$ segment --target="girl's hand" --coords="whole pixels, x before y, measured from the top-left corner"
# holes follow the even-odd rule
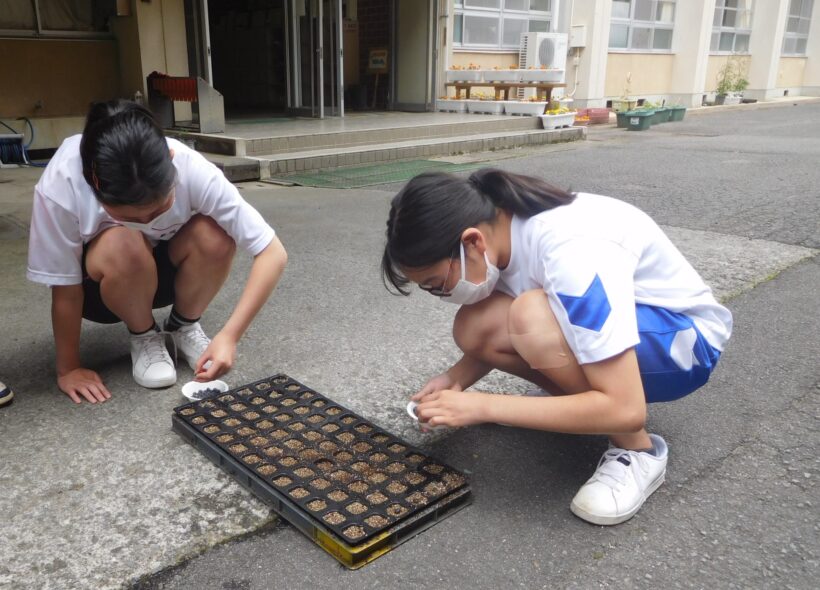
[[[449,373],[445,372],[430,379],[419,392],[413,395],[411,399],[418,402],[427,396],[438,391],[447,390],[461,391],[462,387],[450,377]]]
[[[419,403],[416,412],[420,422],[431,427],[438,426],[459,427],[485,423],[484,414],[485,401],[488,395],[476,392],[465,392],[458,390],[446,389],[429,394]]]
[[[68,372],[64,375],[59,375],[57,381],[60,390],[69,396],[74,403],[81,404],[81,396],[91,403],[104,402],[112,396],[105,386],[102,380],[97,373],[91,370],[82,368],[78,368]]]
[[[220,332],[213,338],[211,342],[197,362],[197,369],[195,373],[195,381],[204,382],[215,380],[229,371],[232,367],[235,361],[236,349],[236,341]]]

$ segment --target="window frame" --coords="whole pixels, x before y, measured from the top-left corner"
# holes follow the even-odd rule
[[[35,20],[34,25],[35,29],[4,29],[0,28],[0,38],[37,39],[71,39],[94,40],[109,40],[114,38],[114,34],[110,31],[77,31],[53,29],[44,29],[41,15],[40,4],[41,0],[28,0],[33,8]]]
[[[554,5],[559,0],[550,0],[549,11],[531,10],[533,9],[521,10],[506,8],[506,0],[498,0],[498,8],[470,6],[470,0],[455,0],[453,7],[454,22],[453,27],[454,32],[456,28],[455,19],[461,18],[461,41],[456,41],[455,33],[452,38],[453,50],[459,52],[509,53],[516,51],[520,48],[520,42],[515,45],[504,45],[504,25],[506,20],[526,21],[525,32],[529,30],[531,21],[543,22],[548,21],[548,32],[553,32],[555,25],[553,14]],[[465,43],[464,38],[466,34],[465,17],[494,18],[498,26],[498,42],[493,44],[473,43]]]
[[[790,57],[807,57],[807,48],[813,11],[816,7],[813,0],[801,0],[801,14],[793,15],[792,10],[795,0],[790,0],[789,7],[786,16],[786,26],[784,29],[784,34],[783,43],[781,49],[781,56]],[[799,22],[806,21],[806,33],[788,32],[788,24],[790,20],[796,18]],[[795,47],[801,40],[804,41],[804,49],[800,52],[796,51],[792,52],[786,52],[786,45],[789,40],[795,40]],[[805,2],[809,2],[810,7],[808,11],[808,15],[804,16],[802,8]]]
[[[678,0],[646,0],[651,2],[652,12],[655,16],[655,20],[647,20],[635,18],[637,4],[636,0],[629,0],[629,17],[610,16],[610,44],[606,50],[611,53],[636,53],[669,54],[674,53],[675,24]],[[627,26],[627,38],[626,47],[615,47],[611,46],[612,37],[611,32],[613,25]],[[632,47],[633,41],[633,33],[635,29],[650,29],[649,47],[643,48]],[[672,22],[657,21],[657,8],[659,2],[672,4],[673,8]],[[669,48],[653,48],[656,30],[671,31]]]
[[[716,0],[715,7],[715,12],[713,16],[713,25],[711,31],[709,55],[750,55],[750,46],[754,14],[755,0],[750,0],[749,8],[740,9],[726,6],[727,0]],[[719,13],[721,24],[727,10],[735,11],[737,19],[741,13],[748,13],[749,23],[748,27],[740,27],[736,26],[730,27],[722,25],[714,25],[714,20]],[[732,48],[728,50],[720,49],[721,36],[729,34],[733,35],[732,42]],[[739,35],[747,35],[749,40],[745,51],[737,51],[737,39]],[[716,34],[717,36],[717,47],[713,49],[712,44]]]

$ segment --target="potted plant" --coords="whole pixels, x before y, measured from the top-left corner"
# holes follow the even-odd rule
[[[656,124],[667,122],[670,120],[671,111],[663,105],[653,103],[649,101],[645,101],[641,108],[643,110],[654,110],[655,114],[653,116],[651,123]]]
[[[505,113],[510,115],[537,116],[542,114],[545,112],[548,103],[545,101],[539,101],[536,96],[520,101],[503,101]]]
[[[747,79],[741,63],[735,56],[730,56],[726,63],[718,72],[715,105],[729,105],[740,104],[742,96],[742,92],[747,88],[749,83]]]
[[[521,78],[521,73],[516,64],[512,64],[509,68],[501,68],[500,66],[496,66],[491,70],[483,70],[483,79],[488,82],[508,82],[513,83],[520,82]]]
[[[436,101],[436,110],[439,112],[444,112],[465,113],[467,109],[467,101],[452,96],[442,95]]]
[[[480,92],[476,92],[471,94],[471,99],[465,101],[469,112],[474,113],[496,114],[499,115],[504,112],[504,103],[501,101],[496,101],[494,96]]]
[[[631,81],[631,72],[628,72],[626,76],[626,83],[623,96],[620,98],[612,101],[613,110],[617,113],[632,110],[637,106],[637,100],[630,97],[631,93],[630,89]]]
[[[572,111],[565,107],[561,106],[554,100],[549,106],[551,107],[543,114],[539,116],[544,129],[557,129],[563,127],[571,127],[574,123],[576,112]]]
[[[482,72],[479,65],[471,63],[466,66],[456,65],[452,65],[447,72],[447,82],[480,82],[482,79]]]
[[[670,116],[669,120],[672,122],[678,122],[683,120],[687,109],[685,106],[679,104],[675,104],[668,107],[670,111]]]

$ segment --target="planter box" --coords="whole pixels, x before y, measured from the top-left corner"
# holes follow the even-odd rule
[[[474,100],[466,100],[467,108],[468,112],[473,113],[496,114],[498,115],[503,114],[504,108],[504,104],[502,101],[486,100]]]
[[[665,107],[660,107],[655,109],[655,113],[652,119],[652,124],[658,124],[668,122],[671,114],[671,110]]]
[[[564,127],[569,127],[573,125],[576,112],[570,112],[570,113],[551,115],[544,114],[539,116],[544,129],[556,129]]]
[[[636,108],[637,104],[637,100],[625,100],[617,99],[612,101],[612,108],[616,113],[621,112],[630,111]]]
[[[436,111],[441,112],[446,112],[463,113],[467,112],[467,107],[466,100],[454,100],[436,99]]]
[[[730,94],[717,94],[715,101],[715,105],[735,105],[740,104],[742,98],[740,95]]]
[[[603,108],[590,108],[586,110],[590,120],[590,124],[608,124],[610,120],[610,113],[609,109]]]
[[[625,114],[627,118],[627,127],[629,130],[636,131],[648,130],[651,126],[653,118],[655,114],[655,110],[643,110],[639,111],[629,111]]]
[[[483,70],[483,80],[489,82],[519,82],[521,79],[521,70]]]
[[[514,101],[503,101],[505,113],[509,115],[536,116],[543,114],[548,104],[547,102],[536,102]]]
[[[447,82],[477,82],[482,81],[482,70],[448,70],[446,73]]]
[[[623,111],[619,112],[616,112],[616,124],[617,128],[622,128],[626,129],[628,126],[628,116],[627,114],[632,111]]]
[[[669,120],[673,122],[683,121],[686,111],[686,107],[680,106],[676,106],[674,107],[669,107],[671,115]]]
[[[564,81],[564,70],[554,69],[550,70],[534,69],[528,70],[520,70],[522,82],[535,82],[560,83]]]

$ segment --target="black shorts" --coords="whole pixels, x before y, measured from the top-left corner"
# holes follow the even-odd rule
[[[82,317],[93,322],[105,324],[113,324],[123,321],[106,307],[102,299],[100,291],[100,284],[89,277],[86,270],[85,261],[88,244],[84,244],[83,249],[82,261],[83,287],[84,296]],[[157,267],[158,281],[158,286],[152,306],[155,309],[171,305],[174,301],[174,284],[176,269],[171,262],[168,253],[169,241],[161,241],[153,248],[153,255]]]

